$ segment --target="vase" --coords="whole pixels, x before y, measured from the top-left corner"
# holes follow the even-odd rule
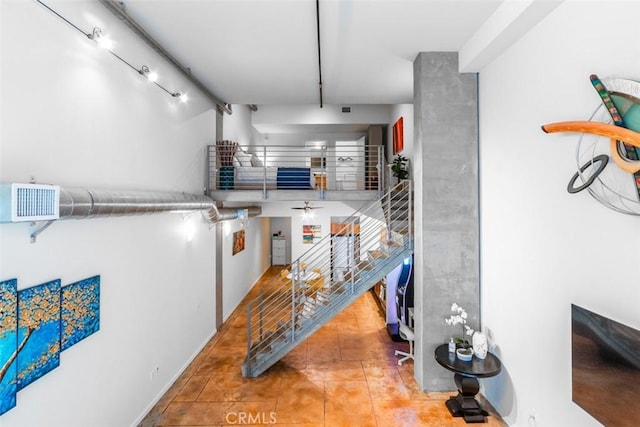
[[[485,334],[481,332],[474,332],[472,339],[472,346],[474,351],[474,355],[479,359],[485,359],[487,354],[488,350],[487,338]]]

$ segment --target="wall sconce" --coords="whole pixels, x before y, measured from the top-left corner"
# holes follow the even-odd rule
[[[185,215],[187,216],[183,216],[183,227],[187,243],[191,243],[193,240],[196,232],[196,228],[193,217],[195,216],[191,215]]]
[[[351,157],[338,157],[338,161],[346,162],[347,161],[353,161],[353,158]]]

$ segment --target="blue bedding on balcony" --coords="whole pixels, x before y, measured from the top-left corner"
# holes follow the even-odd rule
[[[310,168],[286,167],[279,167],[277,174],[277,189],[302,189],[306,190],[311,189],[310,174]]]

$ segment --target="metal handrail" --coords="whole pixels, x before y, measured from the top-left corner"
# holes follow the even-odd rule
[[[257,145],[237,149],[232,156],[228,151],[228,146],[224,146],[224,152],[219,153],[217,145],[208,145],[207,150],[207,192],[222,190],[261,190],[266,197],[268,190],[293,189],[318,190],[323,198],[325,191],[356,191],[375,190],[381,196],[385,187],[386,170],[384,166],[383,147],[379,145],[355,145],[347,147],[324,147],[316,148],[281,145]]]
[[[250,367],[260,353],[269,353],[272,345],[279,341],[296,341],[303,319],[314,319],[314,308],[329,301],[340,301],[353,293],[360,276],[366,274],[376,256],[384,256],[390,245],[401,245],[406,248],[412,244],[412,205],[411,186],[409,181],[402,181],[380,199],[368,204],[343,221],[341,227],[318,241],[306,252],[290,264],[288,277],[277,276],[267,283],[257,298],[251,301],[248,306],[247,347],[247,363]],[[347,262],[343,263],[334,252],[339,252],[341,243],[346,245]],[[351,241],[341,241],[340,236],[349,236]]]

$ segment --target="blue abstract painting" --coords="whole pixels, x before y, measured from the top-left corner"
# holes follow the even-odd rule
[[[61,304],[62,338],[61,345],[61,350],[64,351],[81,340],[98,331],[100,326],[100,276],[95,276],[66,286],[62,287]]]
[[[60,298],[61,284],[60,279],[18,291],[18,326],[17,387],[18,391],[27,386],[45,374],[59,366],[60,344],[61,337]]]
[[[17,341],[17,280],[13,279],[0,282],[0,395],[0,415],[15,407],[16,403],[17,383],[17,365],[16,361],[18,344]]]

